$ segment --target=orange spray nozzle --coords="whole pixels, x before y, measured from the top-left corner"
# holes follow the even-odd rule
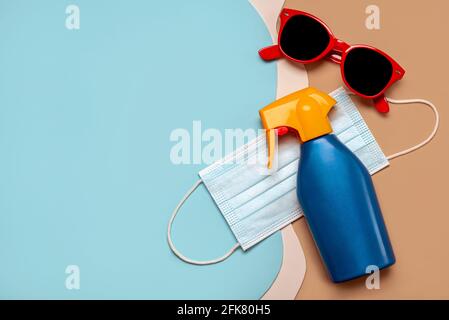
[[[336,101],[328,95],[314,88],[310,87],[291,94],[272,103],[259,111],[263,126],[267,130],[268,160],[268,167],[272,168],[274,158],[275,142],[276,134],[275,129],[281,127],[287,127],[297,131],[302,141],[305,142],[332,132],[332,128],[327,116],[332,107],[335,105]]]

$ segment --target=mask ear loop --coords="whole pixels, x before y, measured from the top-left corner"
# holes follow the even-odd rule
[[[171,217],[168,224],[167,236],[168,244],[173,253],[180,259],[187,263],[197,265],[209,265],[218,263],[223,261],[230,257],[241,245],[237,242],[226,254],[219,258],[213,259],[214,260],[200,261],[191,259],[183,255],[175,246],[172,239],[171,234],[171,229],[176,216],[181,208],[194,191],[204,182],[202,180],[198,180],[193,186],[184,196],[178,204],[172,213]]]
[[[388,161],[405,155],[415,151],[421,148],[430,142],[435,136],[437,132],[439,127],[440,119],[439,113],[436,107],[432,102],[422,99],[409,99],[399,100],[387,98],[387,101],[394,104],[407,104],[418,103],[426,105],[431,108],[434,113],[435,117],[435,124],[433,129],[430,135],[425,140],[418,144],[414,146],[404,150],[391,155],[387,157]]]
[[[418,144],[414,146],[386,157],[389,161],[413,152],[423,147],[433,140],[439,128],[440,120],[440,116],[438,110],[435,105],[431,102],[427,100],[423,99],[399,99],[385,98],[389,103],[396,104],[410,104],[417,103],[426,105],[431,108],[435,116],[435,124],[433,129],[430,135],[425,140]],[[348,92],[348,95],[356,95],[352,92]]]

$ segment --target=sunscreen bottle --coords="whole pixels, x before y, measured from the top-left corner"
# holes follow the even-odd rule
[[[297,184],[297,194],[308,225],[321,256],[331,278],[334,282],[344,282],[365,275],[373,270],[385,268],[395,263],[395,259],[371,177],[363,163],[334,135],[327,115],[336,101],[326,94],[313,88],[308,88],[289,95],[267,106],[259,111],[264,127],[267,131],[268,157],[268,167],[272,167],[275,147],[276,129],[286,127],[297,132],[301,141],[299,166]]]

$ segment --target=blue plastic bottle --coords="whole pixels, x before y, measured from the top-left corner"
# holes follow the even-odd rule
[[[260,111],[263,123],[268,132],[268,144],[271,164],[274,140],[274,129],[284,126],[297,130],[302,141],[297,186],[297,196],[304,210],[304,214],[323,261],[333,282],[342,282],[365,275],[374,268],[383,269],[395,263],[395,259],[370,174],[361,161],[333,134],[327,115],[335,101],[327,95],[313,88],[309,88],[290,95],[274,103]]]
[[[334,135],[329,134],[306,142],[301,145],[301,157],[299,167],[297,193],[310,229],[323,260],[334,282],[342,282],[365,275],[369,266],[375,266],[381,269],[385,268],[395,263],[395,259],[370,174],[361,161]]]

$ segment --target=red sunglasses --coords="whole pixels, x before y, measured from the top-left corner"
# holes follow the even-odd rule
[[[340,64],[342,77],[347,87],[356,94],[367,99],[373,99],[378,112],[387,113],[389,110],[389,105],[384,95],[385,91],[404,76],[405,70],[387,54],[376,48],[365,45],[350,45],[336,38],[328,26],[318,18],[308,13],[291,9],[283,9],[280,15],[279,43],[275,45],[264,48],[259,51],[259,54],[266,62],[284,57],[296,62],[307,64],[326,58],[335,63]]]

